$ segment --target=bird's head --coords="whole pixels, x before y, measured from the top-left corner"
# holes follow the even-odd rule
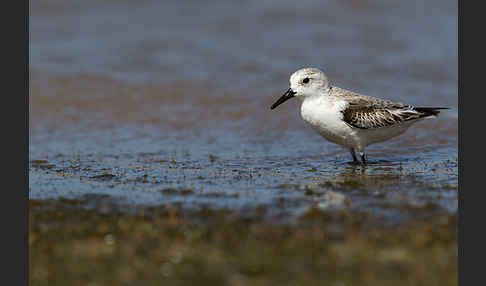
[[[320,70],[316,68],[302,68],[293,73],[290,78],[290,87],[271,107],[272,110],[289,99],[293,97],[297,97],[303,99],[306,97],[317,95],[327,91],[329,88],[329,83],[327,78],[325,74]]]

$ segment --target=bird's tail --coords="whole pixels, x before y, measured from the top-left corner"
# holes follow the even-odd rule
[[[441,112],[438,110],[450,109],[447,107],[414,107],[413,109],[416,111],[423,113],[426,116],[436,116]]]

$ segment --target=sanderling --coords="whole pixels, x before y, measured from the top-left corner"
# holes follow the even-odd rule
[[[362,163],[366,165],[365,152],[365,147],[372,144],[388,140],[405,132],[412,124],[425,118],[434,117],[439,114],[439,110],[449,108],[445,107],[416,107],[362,95],[331,85],[323,72],[316,68],[302,68],[293,73],[290,78],[290,88],[271,106],[271,110],[293,97],[297,97],[302,100],[301,111],[301,116],[316,132],[329,141],[344,147],[349,150],[355,163],[359,162],[356,156],[355,149],[360,153]]]

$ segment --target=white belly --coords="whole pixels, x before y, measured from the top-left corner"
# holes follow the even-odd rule
[[[414,123],[423,119],[418,119],[416,120],[408,121],[403,123],[387,127],[376,128],[372,129],[361,129],[357,130],[357,134],[361,139],[362,145],[363,143],[363,148],[368,145],[376,143],[385,141],[402,134]]]
[[[302,103],[301,110],[301,115],[304,121],[306,121],[316,132],[329,141],[348,148],[354,147],[359,144],[356,130],[342,121],[342,116],[341,109],[342,111],[344,102],[322,100],[322,98],[317,98],[313,99],[311,98],[306,100]]]
[[[301,116],[316,132],[329,141],[347,148],[356,148],[361,151],[368,145],[388,140],[405,132],[411,125],[419,120],[415,120],[392,126],[372,129],[362,129],[351,127],[342,120],[343,116],[341,112],[347,103],[343,101],[331,100],[321,97],[308,98],[302,103],[301,110]]]

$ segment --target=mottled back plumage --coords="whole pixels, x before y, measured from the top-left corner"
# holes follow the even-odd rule
[[[362,95],[336,87],[331,87],[331,95],[344,98],[349,104],[347,108],[342,111],[343,115],[343,120],[351,126],[362,129],[369,129],[390,126],[412,120],[440,114],[438,110],[447,108],[441,107],[414,107],[412,106]]]

